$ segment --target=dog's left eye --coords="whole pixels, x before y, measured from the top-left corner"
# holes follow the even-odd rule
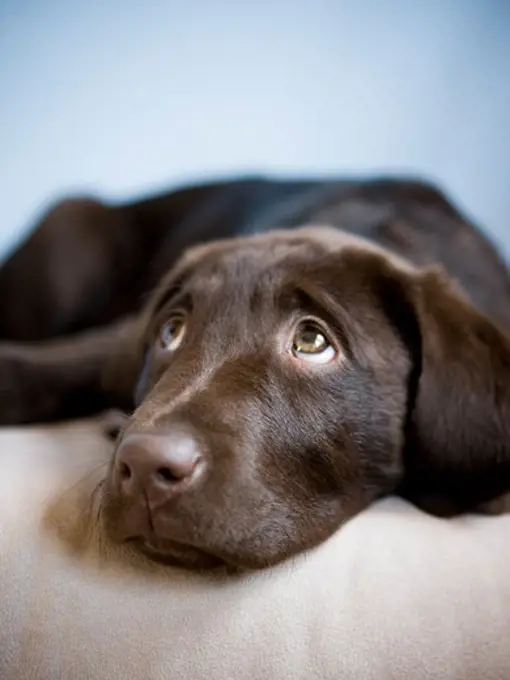
[[[293,339],[292,352],[296,357],[309,362],[324,364],[333,360],[336,355],[336,350],[327,337],[326,333],[315,323],[305,322],[297,328]]]
[[[181,343],[184,337],[186,328],[185,318],[183,314],[174,314],[168,318],[161,327],[158,336],[158,344],[161,349],[168,351],[173,351],[177,349]]]

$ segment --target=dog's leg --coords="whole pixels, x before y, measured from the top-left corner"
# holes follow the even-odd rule
[[[61,339],[42,341],[34,344],[20,343],[0,343],[0,425],[9,425],[50,421],[93,414],[107,408],[126,409],[130,407],[130,393],[123,397],[122,390],[118,390],[114,393],[104,389],[103,378],[105,367],[122,352],[126,336],[131,332],[134,321],[127,318],[99,329]]]

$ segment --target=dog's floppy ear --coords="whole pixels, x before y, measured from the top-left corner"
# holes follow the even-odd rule
[[[426,509],[443,514],[451,514],[472,508],[510,489],[510,338],[503,330],[477,310],[441,269],[431,268],[410,275],[399,291],[407,301],[399,306],[399,325],[413,357],[413,371],[409,381],[409,411],[406,426],[406,446],[404,454],[405,478],[401,493]]]

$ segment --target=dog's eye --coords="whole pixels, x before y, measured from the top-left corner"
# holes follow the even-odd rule
[[[160,348],[166,351],[173,351],[179,347],[184,337],[186,326],[185,319],[183,314],[174,314],[167,319],[161,327],[158,336],[158,344]]]
[[[333,360],[336,355],[336,350],[328,339],[326,334],[316,323],[306,322],[298,327],[293,338],[292,353],[298,358],[310,362],[324,364]]]

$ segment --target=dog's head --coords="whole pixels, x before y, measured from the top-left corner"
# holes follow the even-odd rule
[[[374,499],[397,489],[423,504],[432,503],[446,512],[465,509],[505,490],[509,486],[510,350],[506,336],[474,308],[438,270],[418,270],[368,243],[327,228],[316,227],[219,242],[189,250],[159,287],[142,317],[137,338],[132,338],[137,376],[136,409],[118,445],[106,485],[102,508],[108,532],[116,540],[134,540],[150,556],[198,568],[224,563],[247,568],[262,568],[321,542]],[[132,367],[120,362],[127,376]]]

